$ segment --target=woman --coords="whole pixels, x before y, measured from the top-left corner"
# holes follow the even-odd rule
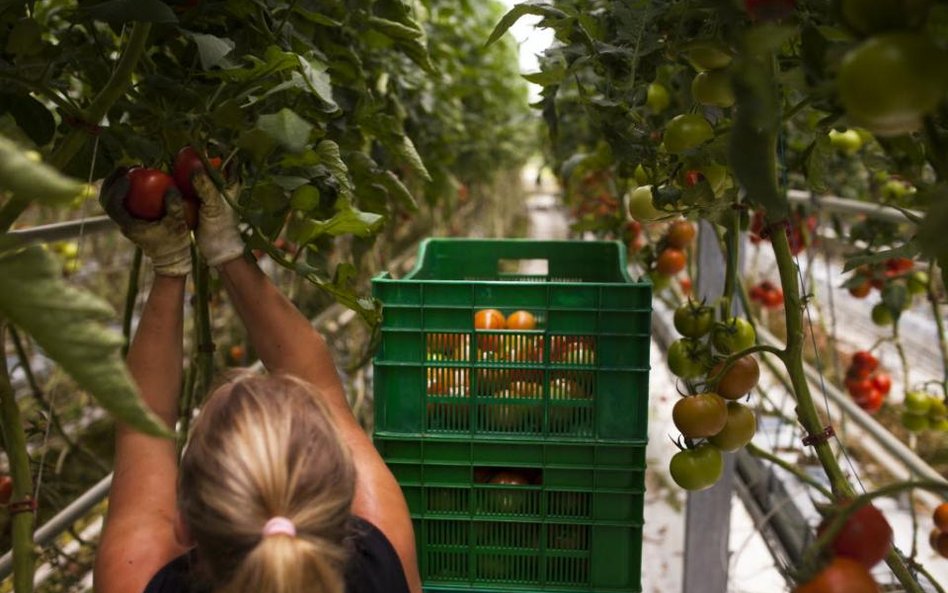
[[[147,436],[124,426],[117,427],[115,465],[107,518],[94,567],[97,593],[274,592],[421,592],[411,522],[401,489],[351,413],[326,342],[256,266],[246,259],[233,212],[205,174],[198,174],[193,181],[201,202],[196,242],[203,256],[217,271],[258,355],[271,374],[267,377],[243,377],[223,385],[208,398],[195,424],[179,470],[174,441]],[[190,268],[190,238],[179,193],[173,189],[165,196],[166,216],[152,224],[131,218],[122,204],[129,185],[122,172],[107,179],[100,198],[107,212],[152,261],[156,276],[126,361],[147,405],[169,425],[176,423],[182,374],[185,280]]]

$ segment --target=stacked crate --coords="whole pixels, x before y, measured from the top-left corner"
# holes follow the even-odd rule
[[[384,305],[381,344],[375,360],[375,443],[406,494],[415,527],[421,572],[426,591],[640,591],[651,289],[648,283],[635,283],[627,276],[624,245],[614,242],[431,239],[421,246],[417,265],[405,278],[396,280],[383,273],[374,280],[374,292]],[[474,314],[489,307],[507,315],[520,309],[532,313],[538,321],[536,330],[475,330]],[[541,267],[543,273],[524,273],[525,265]]]

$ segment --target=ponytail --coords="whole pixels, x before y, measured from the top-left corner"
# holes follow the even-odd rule
[[[355,485],[355,470],[348,451],[333,424],[330,411],[307,384],[287,376],[248,376],[219,388],[203,407],[182,461],[179,485],[179,507],[196,543],[198,557],[214,591],[224,593],[344,593],[343,575],[347,554],[345,539]],[[263,529],[273,517],[284,517],[290,525],[266,536]]]

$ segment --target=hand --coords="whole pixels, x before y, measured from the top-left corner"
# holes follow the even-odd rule
[[[125,200],[130,188],[128,169],[123,167],[116,170],[104,181],[99,198],[100,203],[108,215],[118,224],[122,234],[142,249],[143,254],[151,260],[156,274],[171,276],[185,276],[191,271],[190,234],[186,220],[183,199],[179,191],[173,186],[167,189],[163,197],[165,214],[160,220],[150,222],[133,217],[125,207]]]
[[[237,227],[237,217],[230,205],[205,172],[198,172],[191,180],[201,203],[199,211],[199,222],[195,233],[199,250],[210,266],[219,266],[244,254],[244,244]],[[228,199],[235,200],[239,192],[239,186],[235,184],[227,190]]]

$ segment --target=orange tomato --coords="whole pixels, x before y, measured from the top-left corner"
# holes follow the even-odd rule
[[[695,238],[696,232],[694,225],[686,220],[679,220],[672,223],[669,228],[666,238],[667,244],[671,247],[679,249],[683,249],[689,245]]]
[[[656,268],[659,273],[668,276],[672,276],[680,272],[685,268],[686,262],[686,258],[685,254],[682,250],[675,248],[667,248],[659,254],[656,264]]]
[[[935,510],[933,514],[933,520],[937,528],[941,531],[948,532],[948,502],[942,502]]]
[[[527,311],[521,310],[517,310],[506,318],[506,328],[512,330],[532,330],[536,328],[536,319],[534,315]]]
[[[495,309],[485,309],[478,311],[475,315],[474,324],[476,329],[485,330],[497,330],[506,329],[506,320],[503,314],[499,311]]]

